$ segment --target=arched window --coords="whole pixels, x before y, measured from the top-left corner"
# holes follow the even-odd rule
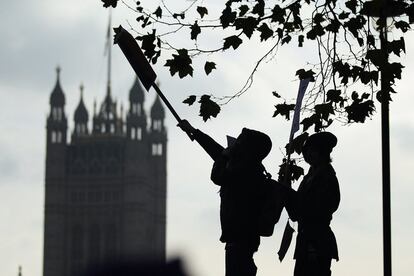
[[[111,133],[115,133],[115,126],[112,122],[110,126],[110,131]]]
[[[55,131],[51,131],[51,143],[56,143],[56,132]]]
[[[131,130],[131,139],[134,140],[136,139],[136,131],[135,127],[132,127]]]
[[[101,125],[101,132],[104,133],[106,132],[106,127],[104,123]]]
[[[139,126],[137,129],[137,140],[142,140],[142,130]]]
[[[141,104],[139,103],[132,103],[131,110],[132,108],[131,112],[132,110],[132,114],[136,115],[141,116],[142,110]]]
[[[153,130],[160,131],[161,131],[163,126],[162,124],[162,120],[154,120],[153,123]]]
[[[152,155],[155,156],[162,156],[163,154],[163,147],[162,143],[156,143],[152,144]]]
[[[61,143],[62,141],[62,132],[58,131],[56,133],[56,143]]]
[[[62,120],[62,109],[61,108],[57,108],[57,120],[60,121]]]

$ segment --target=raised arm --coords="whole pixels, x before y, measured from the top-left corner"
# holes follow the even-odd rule
[[[220,156],[224,149],[224,148],[213,139],[211,137],[199,130],[194,128],[187,120],[182,120],[178,125],[182,130],[186,132],[189,136],[195,139],[200,145],[209,155],[213,160],[217,160],[219,156]]]

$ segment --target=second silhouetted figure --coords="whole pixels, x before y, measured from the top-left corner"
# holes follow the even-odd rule
[[[178,125],[199,143],[214,161],[210,179],[216,184],[220,186],[220,217],[222,234],[220,241],[226,244],[225,260],[226,276],[255,276],[257,269],[252,256],[258,249],[260,242],[259,224],[260,202],[263,189],[259,186],[264,185],[266,176],[262,161],[270,152],[272,145],[270,138],[265,134],[261,132],[245,128],[232,144],[225,148],[201,131],[192,127],[188,121],[184,120]]]

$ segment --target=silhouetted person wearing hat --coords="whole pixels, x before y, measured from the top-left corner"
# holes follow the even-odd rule
[[[306,174],[297,191],[290,190],[288,199],[286,203],[286,208],[291,219],[298,222],[298,232],[294,254],[295,264],[294,276],[327,276],[332,274],[330,268],[332,259],[338,260],[338,251],[335,237],[330,227],[330,223],[333,213],[337,210],[340,200],[340,195],[339,186],[335,171],[331,165],[330,153],[337,143],[337,139],[332,133],[326,132],[322,132],[311,135],[306,141],[303,146],[303,152],[304,160],[311,165],[308,174]]]
[[[266,134],[250,129],[244,128],[233,144],[225,148],[201,131],[192,127],[188,121],[184,120],[178,125],[199,143],[214,161],[210,179],[220,187],[220,217],[222,234],[220,238],[221,242],[226,243],[225,262],[226,276],[255,276],[257,269],[252,256],[258,249],[260,242],[259,225],[260,185],[263,185],[265,176],[262,161],[270,152],[272,144],[270,139]]]

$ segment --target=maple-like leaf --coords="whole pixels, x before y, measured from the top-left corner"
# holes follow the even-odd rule
[[[204,68],[206,75],[208,75],[213,71],[211,70],[216,69],[216,63],[207,61],[205,64]]]
[[[114,8],[116,8],[118,0],[101,0],[103,3],[103,7],[107,8],[111,6]]]
[[[277,104],[275,107],[276,109],[272,117],[276,117],[278,115],[285,116],[286,120],[289,120],[290,118],[290,112],[294,110],[295,106],[295,104],[288,104],[285,103],[281,104]]]
[[[245,5],[241,5],[239,8],[239,15],[237,16],[241,17],[245,15],[249,10],[249,6]]]
[[[249,38],[251,38],[252,35],[258,24],[258,20],[254,17],[251,16],[244,18],[237,18],[234,22],[234,26],[236,27],[236,31],[237,30],[241,29],[245,35]]]
[[[252,11],[253,14],[256,14],[261,17],[264,16],[265,3],[264,0],[256,0],[257,2],[257,3],[254,7]]]
[[[314,110],[315,108],[315,113],[321,118],[326,121],[328,121],[331,114],[333,115],[335,114],[334,112],[332,103],[328,103],[330,102],[322,104],[315,105]]]
[[[235,35],[228,37],[224,39],[223,50],[225,50],[231,47],[235,50],[235,48],[236,50],[243,41],[242,40],[242,39]]]
[[[371,95],[367,93],[363,93],[360,97],[356,91],[353,91],[351,98],[353,102],[345,108],[346,113],[347,111],[348,117],[348,121],[351,122],[364,123],[366,119],[366,118],[370,117],[375,110],[374,102],[373,101],[369,99]]]
[[[195,21],[195,23],[190,27],[191,31],[191,38],[192,40],[196,40],[198,35],[201,33],[201,28],[199,26],[197,21]]]
[[[280,7],[280,6],[276,4],[272,10],[272,14],[271,18],[272,22],[277,22],[281,24],[283,24],[285,21],[286,11],[285,9]]]
[[[187,97],[188,98],[183,101],[184,104],[188,104],[190,106],[195,102],[196,98],[196,97],[195,95],[191,95]]]
[[[263,23],[257,30],[262,34],[260,35],[261,41],[265,41],[269,38],[272,37],[274,32],[269,27],[266,23]]]
[[[234,22],[237,16],[237,14],[236,12],[232,10],[230,6],[226,6],[226,8],[222,11],[222,15],[220,17],[220,22],[223,28],[223,29],[227,27]]]
[[[162,16],[162,10],[160,6],[158,6],[158,7],[153,14],[156,15],[157,18],[161,18]]]
[[[196,10],[197,10],[197,11],[200,15],[201,19],[202,18],[206,15],[208,14],[208,9],[206,7],[198,6]]]
[[[308,137],[310,135],[306,132],[303,132],[302,134],[294,138],[291,143],[289,143],[285,146],[287,154],[291,154],[295,152],[299,154],[303,153],[302,152],[302,148],[304,143]]]
[[[219,105],[216,102],[212,101],[210,96],[208,95],[202,95],[199,101],[200,105],[200,111],[199,115],[203,118],[204,121],[206,121],[212,117],[216,117],[219,113],[221,109]]]
[[[178,54],[172,54],[173,58],[166,61],[166,62],[165,66],[170,68],[170,72],[173,77],[178,71],[178,73],[179,77],[182,78],[188,75],[192,76],[193,73],[192,62],[191,58],[188,55],[188,51],[185,49],[179,49],[181,50],[177,50]]]

